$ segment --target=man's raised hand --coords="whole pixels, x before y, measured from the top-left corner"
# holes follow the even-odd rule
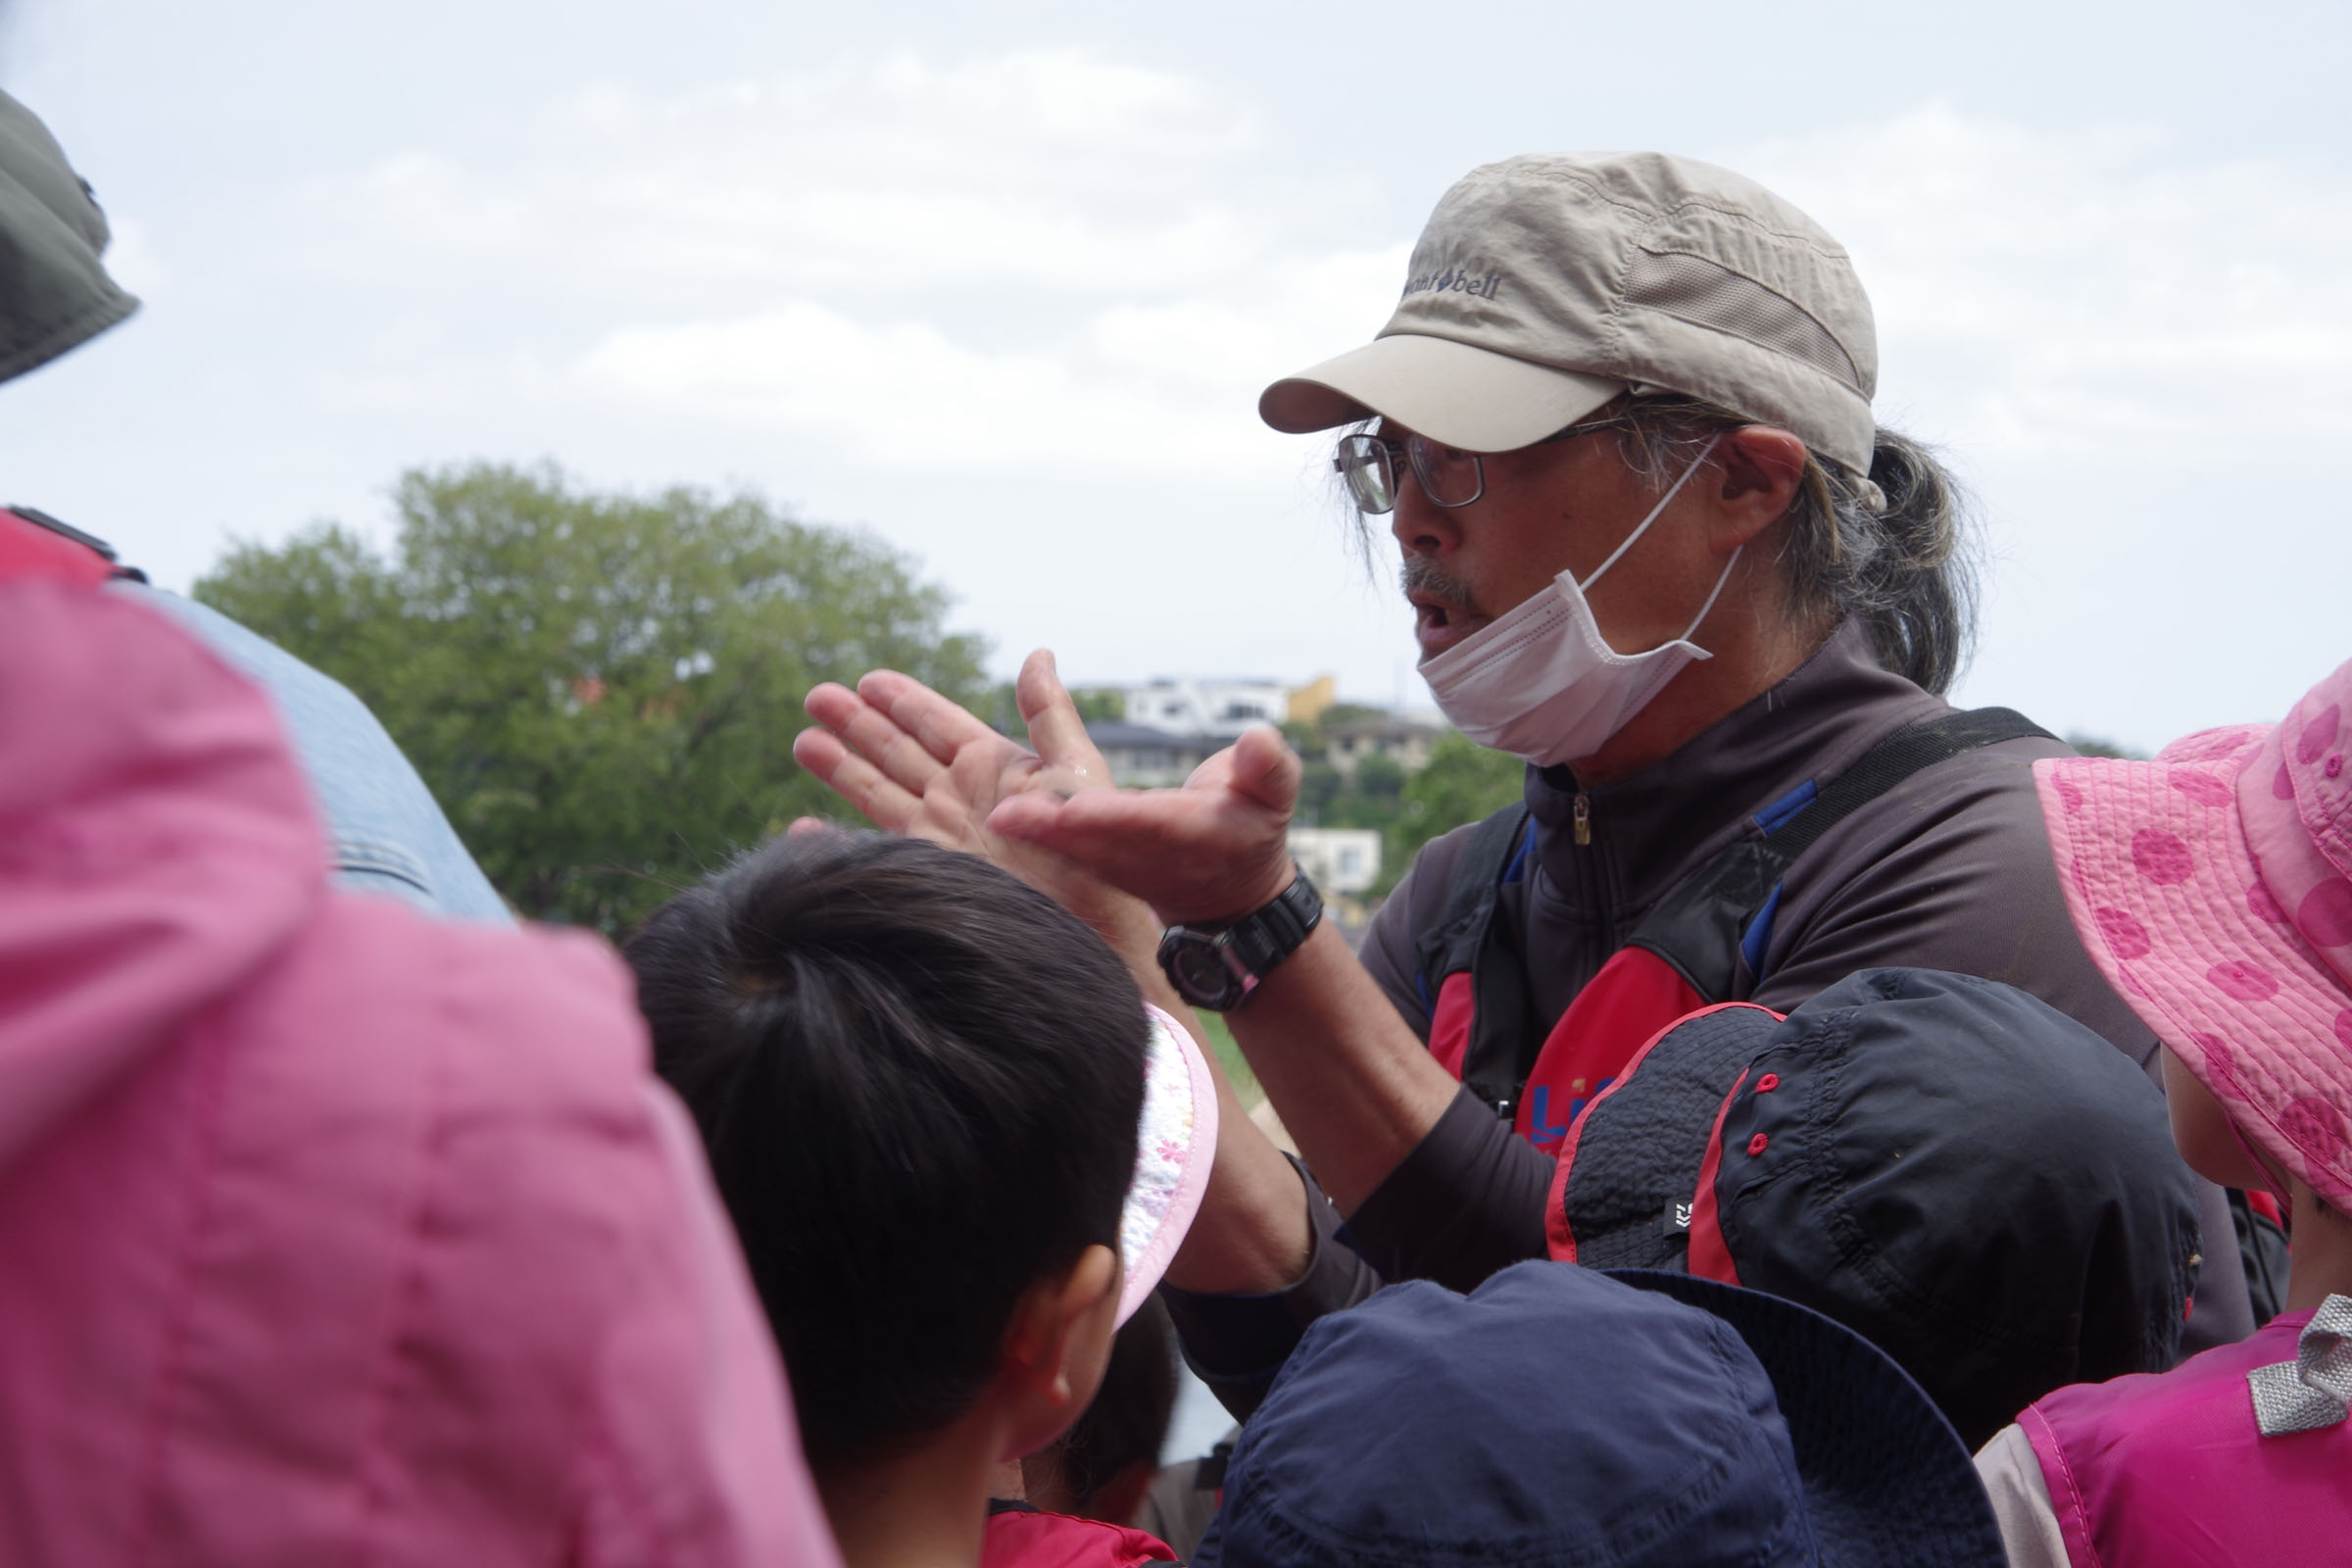
[[[1272,729],[1252,730],[1202,763],[1180,790],[1116,790],[1046,651],[1040,650],[1023,664],[1015,692],[1036,750],[1023,749],[952,702],[901,673],[875,670],[854,691],[829,683],[810,692],[807,709],[820,724],[796,738],[795,758],[880,828],[982,855],[1039,887],[1101,928],[1128,921],[1107,897],[1114,888],[1147,902],[1165,921],[1205,920],[1246,914],[1277,897],[1293,874],[1286,834],[1301,772],[1298,760]]]
[[[1054,853],[1150,904],[1162,920],[1172,923],[1239,917],[1273,901],[1295,874],[1286,837],[1302,771],[1298,758],[1271,728],[1252,729],[1202,763],[1181,789],[1061,792],[1034,790],[1006,797],[991,813],[988,826],[996,833]]]
[[[1108,787],[1108,771],[1057,677],[1051,653],[1040,649],[1023,663],[1015,693],[1036,751],[999,734],[965,710],[903,673],[879,669],[860,678],[856,691],[829,682],[809,692],[806,708],[819,725],[795,737],[794,754],[798,760],[876,826],[982,856],[1037,886],[1100,928],[1125,919],[1108,891],[1050,851],[991,832],[986,821],[1001,800],[1038,788],[1065,793]]]

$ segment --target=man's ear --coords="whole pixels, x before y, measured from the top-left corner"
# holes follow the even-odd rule
[[[1750,542],[1788,513],[1801,486],[1809,454],[1801,439],[1788,431],[1766,425],[1745,425],[1725,433],[1712,455],[1724,474],[1717,502],[1723,528],[1713,547],[1720,553]]]
[[[1074,1423],[1098,1392],[1112,1341],[1124,1273],[1117,1252],[1105,1245],[1089,1246],[1067,1269],[1035,1282],[1018,1300],[1004,1340],[998,1383],[1006,1417],[1006,1458],[1018,1457],[1045,1446]]]

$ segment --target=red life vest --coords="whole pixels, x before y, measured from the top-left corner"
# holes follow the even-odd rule
[[[2048,733],[2011,710],[1993,708],[1946,714],[1888,736],[1826,785],[1808,781],[1754,814],[1755,836],[1740,838],[1672,888],[1548,1028],[1532,1016],[1524,958],[1514,951],[1498,909],[1503,888],[1521,879],[1534,853],[1534,825],[1524,804],[1507,808],[1478,824],[1455,866],[1445,912],[1419,942],[1423,995],[1433,999],[1428,1043],[1437,1059],[1540,1149],[1555,1152],[1577,1116],[1622,1070],[1639,1049],[1680,1018],[1715,1004],[1743,1000],[1755,988],[1787,869],[1833,824],[1920,769],[1984,746]]]

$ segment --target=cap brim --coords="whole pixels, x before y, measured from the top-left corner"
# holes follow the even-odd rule
[[[1146,1004],[1151,1029],[1146,1067],[1146,1096],[1139,1130],[1136,1170],[1120,1215],[1120,1246],[1126,1273],[1116,1320],[1123,1325],[1157,1286],[1197,1214],[1214,1159],[1218,1120],[1213,1079],[1196,1042],[1182,1024],[1163,1011]]]
[[[1549,367],[1444,338],[1398,332],[1272,383],[1260,397],[1259,412],[1266,424],[1289,433],[1308,433],[1378,416],[1449,446],[1472,452],[1501,452],[1527,446],[1570,424],[1628,390],[1623,382]]]
[[[1610,1270],[1611,1277],[1708,1312],[1730,1325],[1747,1345],[1770,1379],[1788,1430],[1822,1568],[1878,1568],[1899,1564],[1998,1568],[2008,1561],[1999,1529],[1967,1448],[1932,1399],[1894,1361],[1859,1335],[1818,1312],[1780,1298],[1681,1274],[1642,1270]]]
[[[2044,759],[2033,767],[2062,889],[2082,942],[2104,977],[2202,1084],[2223,1102],[2247,1135],[2332,1203],[2352,1204],[2352,1174],[2343,1169],[2341,1066],[2347,1003],[2324,957],[2301,936],[2263,882],[2236,803],[2237,775],[2257,762],[2268,727],[2215,733],[2234,745],[2223,756],[2143,762],[2099,759]]]
[[[1650,1040],[1575,1120],[1558,1154],[1545,1217],[1552,1256],[1597,1268],[1681,1267],[1689,1233],[1665,1223],[1669,1202],[1680,1206],[1688,1223],[1711,1133],[1721,1108],[1745,1067],[1784,1022],[1783,1015],[1750,1003],[1724,1004],[1675,1022]]]

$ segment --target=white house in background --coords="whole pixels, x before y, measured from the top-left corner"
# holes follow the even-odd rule
[[[1200,763],[1226,744],[1214,736],[1176,733],[1155,726],[1114,721],[1097,721],[1086,725],[1087,735],[1103,757],[1113,784],[1122,787],[1165,788],[1180,786]]]
[[[1160,679],[1123,689],[1126,722],[1183,735],[1209,735],[1229,743],[1245,729],[1261,724],[1281,724],[1289,717],[1289,691],[1282,683],[1268,680],[1210,679]]]
[[[1373,829],[1292,827],[1288,835],[1288,848],[1303,871],[1322,893],[1351,898],[1364,894],[1376,883],[1381,871],[1381,834]]]
[[[1328,724],[1324,729],[1327,760],[1344,775],[1352,778],[1357,764],[1370,756],[1385,756],[1396,761],[1407,774],[1417,772],[1429,762],[1435,744],[1446,731],[1445,725],[1401,716],[1386,715]]]

